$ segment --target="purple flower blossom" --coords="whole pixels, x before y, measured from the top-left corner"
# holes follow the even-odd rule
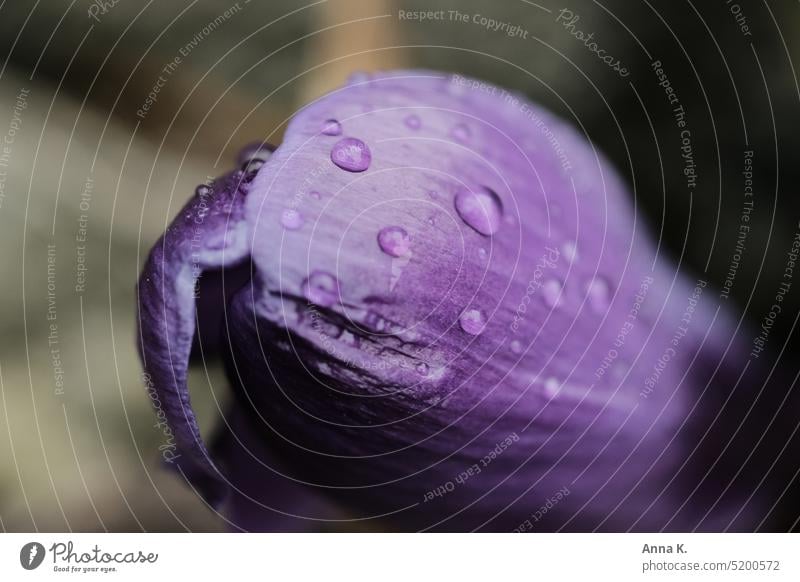
[[[708,399],[721,399],[720,377],[734,381],[746,351],[731,339],[735,326],[715,304],[704,280],[692,280],[663,255],[635,211],[630,192],[607,160],[576,129],[523,98],[500,91],[476,91],[463,79],[426,71],[399,71],[341,88],[296,113],[279,148],[248,147],[238,161],[242,167],[199,189],[153,249],[138,286],[142,356],[179,448],[172,465],[236,527],[250,530],[303,528],[323,519],[354,519],[372,528],[460,530],[621,530],[750,528],[758,507],[744,502],[738,490],[701,478],[714,460],[700,436],[709,419]],[[235,397],[210,450],[202,441],[186,387],[188,361],[197,335],[211,348],[221,328],[222,350]]]

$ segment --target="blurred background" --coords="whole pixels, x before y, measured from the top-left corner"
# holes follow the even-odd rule
[[[135,284],[144,256],[198,183],[226,170],[240,146],[254,139],[280,143],[283,129],[297,108],[343,83],[351,72],[405,67],[430,68],[481,78],[525,94],[580,127],[628,179],[639,214],[683,268],[722,288],[734,263],[737,268],[729,302],[757,329],[773,302],[800,219],[800,92],[794,64],[800,62],[800,2],[740,0],[736,3],[662,0],[569,0],[575,28],[587,32],[631,73],[621,78],[557,20],[564,6],[551,1],[405,0],[250,1],[30,0],[0,3],[0,295],[0,528],[5,531],[215,531],[225,526],[178,478],[161,467],[158,447],[164,441],[146,396],[135,346]],[[209,432],[228,391],[217,363],[192,368],[191,391],[203,431]],[[792,333],[800,303],[800,289],[792,289],[769,337],[768,355],[794,375],[797,342]],[[691,126],[697,186],[689,191],[674,115],[652,64],[660,60]],[[745,186],[745,153],[752,150],[753,209],[745,242],[739,238]],[[406,11],[444,10],[444,18],[422,22],[403,17]],[[514,36],[482,26],[482,16],[519,27]],[[451,9],[469,16],[466,22],[450,16]]]

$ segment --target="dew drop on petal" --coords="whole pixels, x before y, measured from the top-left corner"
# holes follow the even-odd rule
[[[587,294],[589,302],[592,308],[597,311],[603,311],[607,309],[611,300],[611,289],[609,283],[603,278],[598,276],[598,277],[593,278],[587,287]]]
[[[479,310],[475,309],[471,309],[463,312],[459,319],[459,323],[462,330],[471,335],[477,336],[483,332],[487,323],[485,315]]]
[[[471,135],[471,131],[467,125],[462,123],[458,123],[452,128],[450,132],[450,136],[457,141],[464,143],[470,140]]]
[[[545,391],[547,395],[551,396],[555,396],[559,391],[561,386],[560,382],[554,377],[549,377],[544,381],[543,386]]]
[[[503,213],[502,204],[497,194],[492,190],[486,187],[480,187],[473,190],[462,188],[455,197],[455,207],[459,215],[465,223],[478,232],[486,236],[493,235],[499,230]]]
[[[237,156],[237,162],[239,166],[244,166],[249,162],[255,159],[259,159],[263,162],[269,159],[276,148],[270,143],[256,142],[244,147]]]
[[[303,281],[302,286],[303,295],[313,304],[323,307],[329,307],[338,301],[339,295],[339,283],[336,277],[325,271],[313,271],[310,276]]]
[[[338,120],[330,118],[324,121],[322,128],[321,133],[328,136],[336,136],[341,135],[342,131],[342,127]]]
[[[404,124],[410,129],[414,130],[418,130],[421,126],[421,119],[416,114],[411,114],[404,118]]]
[[[548,307],[553,308],[557,307],[561,302],[562,286],[561,282],[556,279],[549,279],[542,284],[541,292],[544,301]]]
[[[575,243],[570,240],[562,245],[561,252],[569,263],[572,263],[577,257],[577,247]]]
[[[295,209],[288,208],[283,210],[281,217],[281,225],[288,230],[298,230],[304,225],[305,221],[300,212]]]
[[[393,257],[403,257],[409,254],[410,248],[410,239],[406,230],[398,226],[391,226],[383,228],[379,233],[377,238],[379,246],[383,252]]]
[[[347,137],[340,140],[333,146],[330,157],[334,164],[347,171],[354,172],[362,172],[369,168],[371,161],[371,153],[368,147],[363,141],[356,138]]]
[[[244,162],[241,167],[241,171],[245,173],[245,179],[252,179],[259,170],[265,163],[263,159],[257,158],[253,158]]]
[[[351,74],[347,79],[347,83],[350,85],[365,83],[371,81],[372,77],[368,72],[362,71],[356,71]]]

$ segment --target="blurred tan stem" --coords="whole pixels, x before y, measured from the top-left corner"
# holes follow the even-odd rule
[[[403,44],[397,21],[397,5],[393,0],[330,0],[316,7],[312,24],[314,32],[327,29],[314,36],[304,57],[305,70],[320,66],[306,76],[300,97],[307,102],[341,85],[351,73],[358,71],[371,71],[400,68],[408,65],[407,48],[390,48]]]

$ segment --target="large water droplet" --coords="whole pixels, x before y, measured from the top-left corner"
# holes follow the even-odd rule
[[[347,171],[354,172],[362,172],[369,168],[371,161],[371,152],[364,142],[356,138],[347,137],[342,139],[335,144],[331,151],[331,160],[339,167]]]
[[[325,271],[313,271],[310,276],[303,281],[302,286],[302,291],[305,297],[312,303],[322,307],[329,307],[338,301],[339,295],[339,283],[336,277]]]
[[[553,308],[557,307],[561,302],[562,289],[563,289],[562,283],[556,279],[547,279],[542,285],[541,291],[543,299],[548,307]]]
[[[462,123],[458,123],[452,128],[450,132],[450,136],[457,141],[464,143],[470,140],[471,135],[471,131],[467,125]]]
[[[475,309],[471,309],[463,312],[459,319],[459,323],[462,330],[471,335],[477,336],[483,332],[487,323],[485,315],[479,310]]]
[[[378,243],[382,251],[391,256],[400,258],[408,255],[410,248],[410,239],[406,230],[398,226],[390,226],[382,229],[378,235]]]
[[[321,133],[328,136],[336,136],[341,135],[342,131],[342,127],[338,120],[330,118],[324,121],[322,128]]]
[[[418,115],[413,114],[408,116],[404,120],[404,124],[410,129],[414,130],[418,130],[421,126],[421,120]]]
[[[611,288],[608,282],[602,277],[597,276],[591,280],[587,287],[587,294],[589,302],[592,308],[597,311],[603,311],[607,309],[611,300]]]
[[[455,207],[459,215],[465,223],[481,234],[488,236],[495,234],[500,227],[503,211],[501,202],[497,194],[492,190],[486,187],[480,187],[473,190],[462,188],[455,197]]]
[[[305,221],[303,217],[299,211],[295,209],[290,209],[288,208],[283,210],[281,217],[281,223],[284,228],[288,230],[298,230],[304,225]]]

